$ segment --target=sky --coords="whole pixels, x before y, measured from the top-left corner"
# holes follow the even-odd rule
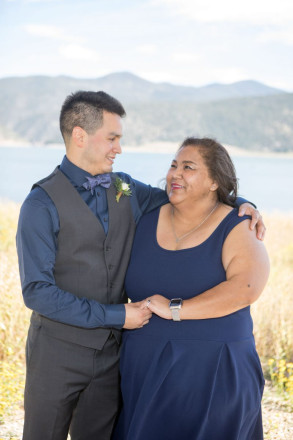
[[[99,0],[0,0],[0,78],[12,76],[45,75],[53,76],[66,75],[81,78],[96,78],[115,72],[130,72],[152,82],[166,82],[197,87],[213,83],[231,83],[242,80],[253,79],[274,87],[293,92],[293,0]]]

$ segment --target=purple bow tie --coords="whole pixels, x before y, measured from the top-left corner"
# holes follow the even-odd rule
[[[110,174],[104,174],[94,177],[86,177],[87,180],[89,180],[82,185],[85,189],[90,190],[92,195],[94,194],[94,188],[99,185],[106,188],[109,188],[111,184],[111,179]]]

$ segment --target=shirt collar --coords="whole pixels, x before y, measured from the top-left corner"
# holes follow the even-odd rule
[[[66,155],[65,155],[60,166],[60,169],[75,187],[80,187],[87,181],[86,177],[93,177],[91,174],[75,165],[68,159]]]

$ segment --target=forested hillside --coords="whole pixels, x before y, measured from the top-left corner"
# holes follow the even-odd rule
[[[254,81],[244,81],[228,85],[213,84],[198,88],[180,86],[164,83],[152,83],[129,73],[118,73],[95,79],[79,79],[67,77],[47,77],[43,76],[0,79],[0,136],[3,145],[6,140],[20,140],[38,145],[62,142],[59,130],[59,113],[61,105],[67,95],[78,90],[103,90],[120,99],[127,111],[124,145],[141,145],[146,142],[165,141],[179,142],[188,135],[207,136],[215,137],[223,143],[234,145],[251,150],[282,151],[293,151],[293,94],[284,92]]]

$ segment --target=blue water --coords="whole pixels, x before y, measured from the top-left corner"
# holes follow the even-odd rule
[[[255,203],[262,212],[282,211],[286,212],[293,211],[293,158],[259,157],[253,156],[237,157],[233,158],[239,180],[239,193]],[[32,184],[49,174],[62,159],[64,154],[64,148],[53,149],[49,148],[8,148],[2,147],[0,151],[0,198],[12,200],[18,202],[22,202],[31,188]],[[129,173],[135,178],[155,186],[164,178],[174,154],[132,153],[126,152],[116,158],[114,171],[123,171]]]

